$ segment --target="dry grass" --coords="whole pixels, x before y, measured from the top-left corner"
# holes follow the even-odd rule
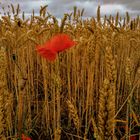
[[[15,139],[23,133],[39,140],[48,139],[53,140],[68,139],[66,140],[79,139],[90,140],[95,138],[98,140],[121,139],[129,139],[131,135],[137,135],[139,138],[140,122],[140,107],[139,105],[140,99],[140,21],[139,16],[132,20],[127,12],[124,21],[117,12],[116,17],[105,17],[103,23],[100,17],[100,6],[97,10],[97,20],[93,18],[84,20],[82,18],[84,10],[78,10],[76,6],[73,13],[65,14],[59,26],[57,19],[49,13],[46,15],[47,6],[41,7],[40,16],[35,16],[34,10],[30,19],[25,19],[24,12],[22,14],[22,18],[19,17],[20,9],[19,4],[16,9],[11,5],[12,14],[14,19],[7,12],[0,21],[0,77],[0,137],[3,138]],[[76,46],[67,51],[60,54],[55,62],[51,63],[42,58],[36,53],[35,48],[37,44],[42,44],[51,37],[58,32],[63,32],[69,34],[72,38],[78,42]],[[48,21],[52,19],[53,22]]]

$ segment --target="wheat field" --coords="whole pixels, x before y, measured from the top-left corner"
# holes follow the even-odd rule
[[[82,18],[84,11],[74,7],[73,12],[69,14],[64,14],[60,24],[57,19],[47,11],[47,6],[41,7],[40,12],[40,16],[35,16],[34,11],[28,20],[22,12],[21,14],[19,5],[16,7],[9,5],[13,13],[5,12],[0,21],[0,140],[15,140],[20,139],[22,134],[27,136],[34,140],[136,140],[140,139],[140,17],[131,18],[128,12],[121,18],[118,12],[114,17],[112,16],[101,18],[100,13],[100,6],[97,8],[97,18],[84,19]],[[56,34],[61,32],[68,34],[71,38],[77,42],[77,45],[68,50],[61,53],[54,62],[50,62],[38,55],[35,50],[37,45],[42,44]]]

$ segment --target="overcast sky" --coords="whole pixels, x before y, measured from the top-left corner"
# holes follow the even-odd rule
[[[106,14],[106,15],[110,15],[110,14],[114,15],[118,12],[116,11],[120,12],[121,15],[125,15],[126,10],[127,11],[131,14],[129,15],[135,16],[140,15],[140,0],[0,0],[0,7],[2,7],[2,6],[6,7],[12,3],[12,4],[17,5],[17,3],[19,3],[21,8],[21,11],[23,11],[28,15],[30,15],[33,8],[35,10],[36,14],[39,13],[40,6],[48,5],[48,11],[55,16],[59,18],[63,17],[64,12],[65,13],[69,13],[73,11],[73,7],[76,6],[80,9],[84,8],[85,10],[84,15],[85,17],[89,17],[93,16],[96,17],[96,12],[98,4],[102,5],[101,6],[101,12],[102,16]],[[2,8],[0,8],[0,11],[2,11]]]

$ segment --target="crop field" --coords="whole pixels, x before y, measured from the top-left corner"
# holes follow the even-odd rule
[[[19,4],[16,8],[12,5],[9,6],[13,13],[5,12],[0,19],[0,140],[76,140],[140,140],[140,17],[131,18],[128,12],[121,18],[118,12],[115,16],[100,16],[100,5],[97,10],[97,16],[87,19],[82,18],[84,11],[74,7],[72,13],[65,14],[60,23],[57,18],[47,11],[47,6],[41,7],[40,12],[40,16],[36,16],[33,10],[31,17],[27,18],[20,10]],[[58,33],[67,34],[72,40],[76,42],[74,46],[58,53],[54,61],[50,61],[41,56],[37,51],[37,46],[43,44]]]

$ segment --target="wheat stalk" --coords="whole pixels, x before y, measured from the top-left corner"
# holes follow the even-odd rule
[[[80,122],[77,112],[77,110],[71,102],[70,100],[67,100],[68,109],[71,117],[73,120],[74,124],[77,129],[78,131],[80,127]]]

